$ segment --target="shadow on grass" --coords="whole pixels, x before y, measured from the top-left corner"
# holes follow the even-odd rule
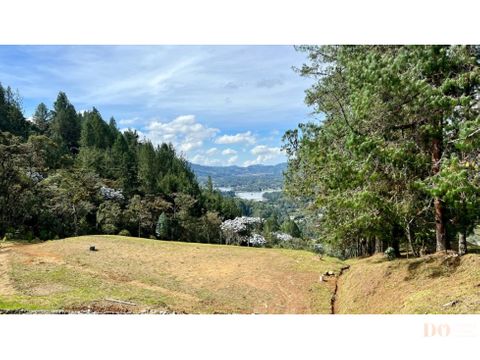
[[[407,267],[408,275],[403,279],[407,281],[415,279],[419,277],[430,278],[435,278],[452,275],[457,269],[461,262],[461,256],[430,255],[423,258],[413,260]]]

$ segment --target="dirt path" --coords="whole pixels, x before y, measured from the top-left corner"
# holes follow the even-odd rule
[[[337,314],[338,312],[337,304],[338,296],[338,291],[340,284],[340,278],[346,270],[347,270],[351,267],[348,265],[341,268],[339,274],[335,276],[335,285],[333,294],[331,300],[331,314]]]
[[[7,245],[2,244],[0,247],[0,296],[5,295],[12,295],[16,292],[12,285],[10,279],[8,275],[9,259],[9,253],[13,246],[9,244]]]

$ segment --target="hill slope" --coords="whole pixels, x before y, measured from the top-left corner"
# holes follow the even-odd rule
[[[30,245],[10,244],[0,250],[0,309],[61,310],[71,311],[91,309],[95,311],[133,312],[158,311],[197,313],[329,313],[333,286],[332,282],[319,283],[319,275],[328,270],[337,270],[341,265],[340,261],[329,258],[321,258],[309,252],[277,249],[266,249],[161,241],[113,236],[85,236]],[[99,249],[95,252],[88,251],[89,246],[94,244]]]
[[[443,254],[434,254],[422,258],[404,259],[388,261],[382,256],[375,256],[363,259],[354,259],[347,261],[351,266],[339,280],[338,291],[336,298],[336,312],[345,314],[368,313],[413,313],[417,314],[454,313],[480,313],[480,254],[471,254],[461,257],[454,257]]]
[[[0,312],[13,309],[78,311],[117,312],[236,313],[331,313],[333,297],[335,313],[353,314],[362,313],[480,313],[480,254],[470,254],[460,258],[440,254],[419,258],[388,261],[382,256],[347,260],[350,267],[341,277],[328,276],[320,283],[320,275],[331,270],[337,274],[346,264],[338,260],[303,251],[253,248],[151,240],[114,236],[86,236],[35,244],[17,244],[9,243],[0,245]],[[98,252],[88,251],[90,245],[96,245]]]

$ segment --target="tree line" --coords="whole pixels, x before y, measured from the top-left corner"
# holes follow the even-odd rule
[[[43,103],[38,105],[31,121],[26,120],[23,114],[19,94],[0,85],[0,235],[4,237],[30,240],[37,238],[42,240],[94,233],[116,234],[200,242],[221,242],[220,227],[221,221],[241,215],[241,210],[232,198],[225,197],[211,187],[201,189],[188,162],[177,154],[172,144],[153,145],[151,141],[140,138],[135,130],[119,131],[113,116],[107,123],[96,108],[79,113],[64,92],[60,92],[51,110]]]
[[[454,249],[463,255],[467,250],[467,237],[479,223],[480,217],[480,146],[480,46],[302,46],[297,49],[306,53],[309,61],[297,71],[303,76],[314,79],[314,84],[306,92],[306,101],[318,118],[285,133],[284,146],[289,158],[286,176],[286,190],[290,196],[308,201],[308,209],[317,214],[318,236],[337,253],[346,256],[367,255],[393,247],[397,257],[402,249],[412,255]]]

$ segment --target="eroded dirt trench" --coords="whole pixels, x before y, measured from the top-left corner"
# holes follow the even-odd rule
[[[337,275],[335,275],[334,282],[334,289],[333,294],[331,300],[331,314],[338,314],[338,291],[340,284],[340,279],[344,272],[350,269],[350,265],[347,265],[342,267]]]

